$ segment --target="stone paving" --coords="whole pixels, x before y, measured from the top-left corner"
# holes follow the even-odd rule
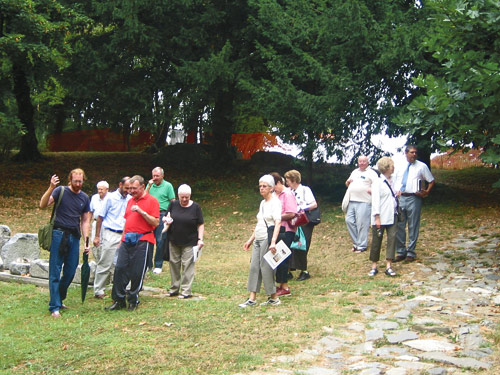
[[[273,367],[255,371],[251,375],[269,374],[339,375],[344,374],[377,375],[381,374],[394,375],[426,374],[431,375],[454,374],[500,374],[500,357],[491,337],[500,321],[500,237],[470,239],[459,235],[449,248],[422,261],[400,266],[409,272],[400,286],[403,295],[393,295],[383,308],[369,305],[361,305],[362,319],[342,327],[323,327],[324,337],[295,355],[273,358]]]

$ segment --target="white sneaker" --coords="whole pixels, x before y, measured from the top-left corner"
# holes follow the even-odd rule
[[[153,274],[160,274],[162,273],[162,269],[160,268],[154,268],[153,270]]]
[[[257,305],[257,302],[255,301],[253,301],[249,299],[243,303],[238,305],[241,308],[243,308],[255,306]]]
[[[261,306],[272,305],[279,305],[281,302],[279,298],[274,299],[268,298],[268,300],[260,304]]]

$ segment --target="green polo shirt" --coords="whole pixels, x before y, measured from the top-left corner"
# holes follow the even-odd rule
[[[160,207],[160,211],[168,210],[171,199],[175,199],[175,195],[174,190],[172,184],[164,180],[160,185],[152,184],[149,189],[149,194],[156,198],[159,202]]]

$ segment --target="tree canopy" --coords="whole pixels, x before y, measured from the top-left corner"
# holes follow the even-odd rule
[[[409,134],[412,139],[427,140],[429,147],[470,145],[484,148],[486,161],[498,164],[498,1],[441,0],[388,2],[383,0],[291,0],[157,0],[72,1],[68,0],[0,0],[0,118],[3,134],[22,135],[19,158],[29,160],[38,158],[37,137],[46,132],[59,132],[69,128],[110,128],[122,133],[125,143],[133,130],[152,130],[156,135],[156,149],[164,145],[168,130],[176,126],[195,131],[201,137],[208,133],[216,158],[226,160],[231,153],[230,136],[240,129],[268,129],[302,148],[304,157],[311,162],[319,148],[342,159],[347,154],[378,153],[369,140],[374,133]]]
[[[482,159],[488,163],[498,164],[500,160],[500,41],[500,5],[499,1],[481,0],[470,1],[458,0],[435,0],[427,3],[434,11],[430,32],[423,43],[441,65],[432,75],[424,71],[414,79],[414,84],[420,89],[421,95],[416,96],[397,120],[409,133],[419,135],[431,134],[435,146],[443,149],[450,148],[459,149],[471,147],[483,149]]]

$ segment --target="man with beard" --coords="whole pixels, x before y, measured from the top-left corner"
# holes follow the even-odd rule
[[[120,244],[125,222],[124,216],[128,200],[132,197],[128,194],[130,186],[129,177],[125,177],[120,181],[118,190],[108,194],[101,210],[96,212],[96,234],[93,242],[96,249],[99,250],[95,256],[97,262],[94,283],[94,294],[96,298],[102,299],[107,296],[104,291],[106,283],[113,270],[113,262],[116,251]]]
[[[90,200],[87,194],[81,191],[83,183],[86,178],[83,169],[77,168],[70,172],[68,178],[68,186],[57,187],[59,180],[57,175],[52,175],[49,187],[42,197],[40,203],[40,208],[43,209],[59,201],[60,194],[64,191],[56,210],[50,250],[49,265],[49,287],[50,295],[49,310],[54,318],[60,318],[60,310],[68,308],[62,303],[67,295],[67,290],[73,279],[79,262],[79,248],[81,233],[87,241],[89,234],[91,216],[90,211]],[[89,253],[89,245],[86,240],[84,252]],[[63,273],[61,278],[61,268]]]
[[[128,310],[132,311],[136,309],[139,303],[139,293],[142,287],[143,280],[147,265],[147,257],[148,251],[155,243],[154,229],[158,226],[160,213],[158,200],[145,191],[144,177],[136,175],[130,179],[130,193],[133,197],[128,201],[125,213],[125,223],[122,241],[118,250],[118,255],[115,267],[113,282],[112,296],[114,303],[106,309],[112,311],[122,309],[126,307],[125,299],[127,298],[129,303]],[[126,287],[129,282],[131,283],[130,289],[127,294]]]

